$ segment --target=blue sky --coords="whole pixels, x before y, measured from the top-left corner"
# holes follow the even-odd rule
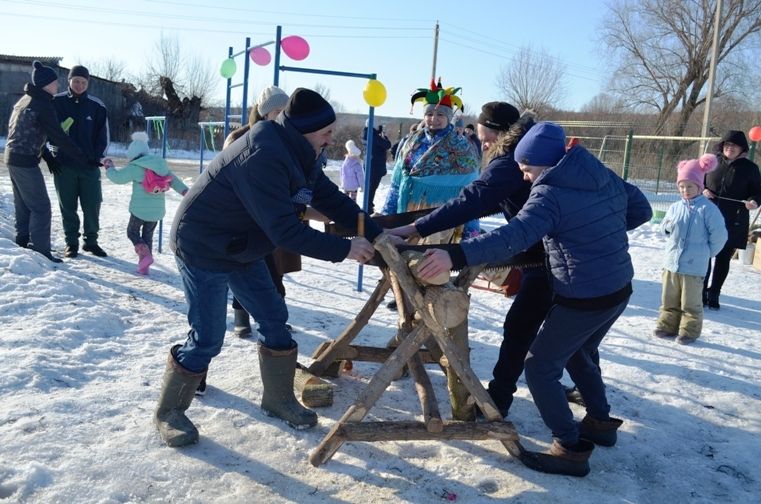
[[[481,103],[502,98],[495,82],[499,71],[522,45],[530,44],[544,49],[566,65],[567,96],[562,105],[569,109],[577,109],[605,88],[605,56],[597,35],[605,8],[601,0],[573,3],[556,0],[451,2],[419,0],[353,1],[282,0],[278,2],[177,0],[134,0],[130,2],[103,0],[0,0],[0,18],[3,28],[2,52],[12,55],[63,56],[62,66],[108,59],[123,60],[130,71],[138,74],[161,34],[178,37],[184,54],[198,54],[218,68],[232,45],[236,52],[244,47],[245,37],[250,35],[253,44],[274,40],[275,27],[282,24],[284,35],[299,35],[308,40],[312,51],[307,59],[296,63],[284,57],[284,65],[363,73],[376,73],[388,90],[388,100],[377,112],[382,115],[407,116],[410,112],[409,96],[416,88],[428,85],[432,69],[433,33],[437,19],[441,25],[436,75],[441,75],[444,86],[462,86],[461,96],[470,112],[480,109]],[[362,98],[363,80],[289,72],[281,74],[280,85],[288,92],[299,86],[312,87],[318,82],[331,90],[331,98],[343,104],[347,112],[364,112],[367,108]],[[273,63],[266,67],[251,66],[250,83],[254,93],[273,82]],[[224,81],[220,76],[217,97],[224,98]],[[240,102],[240,89],[233,91],[233,102]],[[234,81],[241,77],[241,64]]]

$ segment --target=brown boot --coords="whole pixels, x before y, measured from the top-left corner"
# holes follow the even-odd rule
[[[555,439],[547,453],[527,451],[523,452],[519,459],[528,467],[541,472],[552,474],[560,474],[581,477],[586,476],[590,471],[590,467],[588,462],[595,445],[591,442],[580,438],[577,443],[572,446],[565,446]]]
[[[590,441],[597,445],[611,447],[615,445],[617,441],[617,429],[622,425],[623,420],[611,417],[607,420],[599,420],[594,418],[587,414],[579,425],[579,437]]]
[[[195,392],[207,372],[194,373],[181,366],[176,360],[174,355],[179,345],[175,345],[170,351],[163,379],[163,384],[154,418],[154,422],[158,429],[162,440],[168,445],[174,447],[184,446],[198,442],[199,434],[192,422],[185,416],[185,412],[189,407],[193,399]]]

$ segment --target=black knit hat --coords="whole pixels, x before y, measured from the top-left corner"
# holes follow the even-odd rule
[[[499,131],[505,131],[520,118],[520,113],[514,106],[508,103],[494,101],[496,102],[489,102],[483,105],[481,112],[478,118],[478,123],[491,129]]]
[[[74,65],[70,70],[68,76],[68,81],[74,77],[82,77],[89,80],[90,76],[89,71],[85,66],[79,65]]]
[[[55,81],[58,79],[58,73],[52,68],[44,65],[39,61],[33,61],[33,69],[31,75],[31,79],[32,83],[35,87],[42,88]]]
[[[304,88],[297,88],[291,95],[286,105],[284,112],[285,116],[298,131],[303,134],[317,131],[335,122],[336,118],[333,108],[320,94],[312,90]]]
[[[728,130],[723,136],[721,142],[717,146],[718,150],[723,151],[724,143],[727,142],[733,143],[741,148],[742,152],[746,152],[750,149],[744,132],[736,130]]]

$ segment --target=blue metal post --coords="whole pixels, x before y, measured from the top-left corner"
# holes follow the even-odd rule
[[[164,115],[163,122],[162,147],[162,158],[166,159],[168,136],[168,130],[167,117]],[[158,244],[158,252],[162,254],[163,242],[163,219],[159,221]]]
[[[250,56],[249,52],[251,43],[251,38],[247,36],[245,45],[244,58],[243,86],[242,95],[241,122],[241,126],[247,122],[247,101],[248,85],[250,62]],[[227,136],[225,133],[225,139]]]
[[[229,132],[229,118],[230,110],[231,90],[232,82],[231,78],[228,77],[226,87],[226,102],[225,106],[224,129],[224,137],[226,138]],[[232,57],[233,51],[233,47],[228,47],[228,58]]]
[[[373,140],[374,118],[374,107],[369,107],[367,135],[365,143],[366,147],[365,166],[365,178],[363,192],[363,201],[362,208],[366,215],[369,207],[369,188],[371,183],[372,173],[372,154]],[[357,285],[357,291],[361,293],[363,286],[363,266],[361,263],[358,268]]]
[[[274,73],[273,86],[279,86],[279,77],[280,55],[281,45],[282,27],[278,25],[276,29],[275,53],[274,62]]]

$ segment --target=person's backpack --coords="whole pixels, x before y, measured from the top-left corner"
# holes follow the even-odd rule
[[[143,187],[146,192],[156,194],[168,191],[170,187],[173,178],[172,175],[164,175],[166,176],[159,175],[151,169],[146,168],[142,182]]]

